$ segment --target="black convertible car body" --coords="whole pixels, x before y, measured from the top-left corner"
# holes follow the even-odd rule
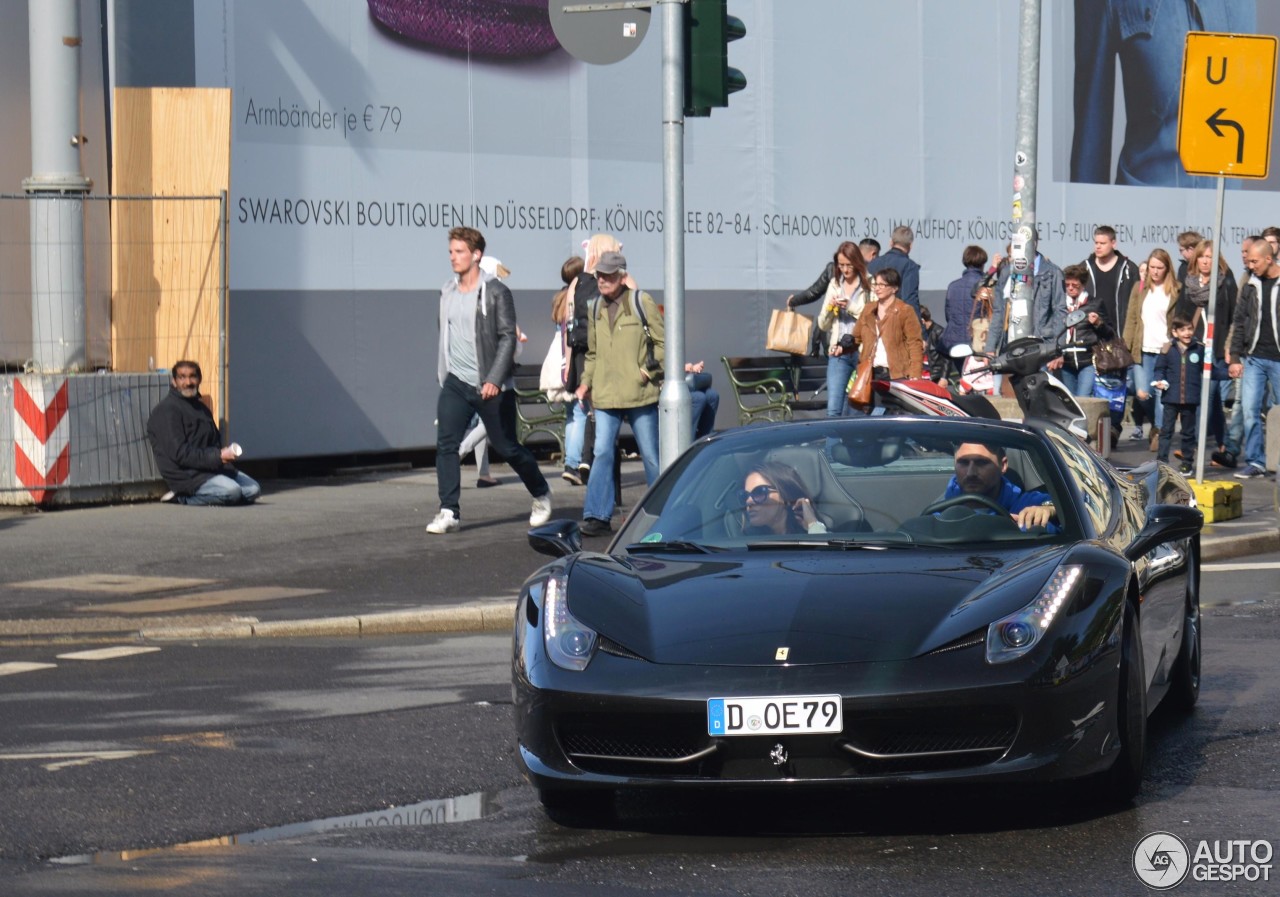
[[[520,761],[548,808],[598,807],[619,788],[855,786],[947,781],[1047,781],[1086,778],[1102,798],[1129,799],[1141,785],[1148,713],[1164,698],[1190,709],[1198,695],[1200,663],[1198,538],[1202,520],[1187,482],[1169,466],[1155,462],[1123,474],[1053,424],[900,417],[801,422],[736,429],[695,444],[659,478],[605,552],[583,552],[576,522],[558,520],[530,532],[532,546],[557,558],[527,579],[518,600],[513,651],[513,684]],[[953,454],[965,443],[997,448],[1009,464],[1003,481],[1055,509],[1048,525],[1021,529],[1008,513],[943,499],[957,469]],[[765,533],[745,516],[747,474],[761,464],[784,465],[795,473],[821,525]]]

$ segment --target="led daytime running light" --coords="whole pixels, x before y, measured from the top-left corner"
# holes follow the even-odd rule
[[[567,608],[566,577],[561,573],[549,577],[544,586],[544,619],[543,623],[544,643],[548,655],[556,665],[566,669],[578,671],[584,670],[594,653],[597,634],[574,618]]]
[[[988,628],[986,643],[986,655],[988,663],[1000,663],[1010,661],[1027,653],[1038,644],[1064,606],[1068,604],[1084,574],[1083,565],[1063,565],[1056,570],[1031,603],[1017,612],[991,624]]]

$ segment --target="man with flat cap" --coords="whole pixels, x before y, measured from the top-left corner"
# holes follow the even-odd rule
[[[626,287],[627,261],[620,252],[604,252],[597,263],[595,273],[600,294],[589,309],[587,354],[577,397],[584,401],[589,394],[596,420],[595,449],[597,458],[611,457],[619,430],[624,420],[631,425],[643,461],[647,483],[652,484],[658,473],[658,407],[664,350],[664,327],[660,309],[647,293]],[[582,533],[587,536],[602,536],[612,532],[615,486],[612,465],[595,464],[588,482],[583,513]]]

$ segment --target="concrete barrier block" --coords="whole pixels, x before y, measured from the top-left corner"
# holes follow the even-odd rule
[[[1211,523],[1238,518],[1242,515],[1243,489],[1241,483],[1207,480],[1191,482],[1191,486],[1199,508],[1204,514],[1206,523]]]

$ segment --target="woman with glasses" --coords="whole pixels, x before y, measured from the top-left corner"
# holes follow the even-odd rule
[[[743,533],[747,535],[792,534],[809,533],[814,534],[827,532],[827,527],[819,518],[794,468],[777,462],[766,462],[758,465],[748,472],[740,496],[743,503]]]
[[[1180,289],[1168,251],[1157,247],[1147,259],[1145,280],[1135,287],[1129,302],[1123,336],[1136,360],[1141,349],[1141,360],[1130,369],[1131,385],[1136,399],[1133,410],[1134,422],[1137,427],[1136,438],[1142,438],[1142,424],[1145,419],[1151,422],[1151,450],[1155,450],[1162,418],[1160,391],[1153,386],[1155,364],[1169,338],[1168,318],[1179,301]]]
[[[920,321],[912,308],[899,298],[900,276],[894,268],[884,268],[874,274],[871,285],[875,301],[868,303],[859,318],[851,338],[861,346],[861,353],[872,353],[872,371],[874,379],[897,379],[920,378],[923,374],[923,341]]]
[[[821,311],[817,320],[817,327],[828,335],[828,356],[827,379],[828,398],[827,417],[839,417],[849,412],[849,405],[846,399],[847,388],[858,364],[858,352],[852,341],[852,334],[859,316],[870,298],[869,280],[864,259],[858,245],[849,240],[840,244],[835,254],[833,263],[837,274],[829,282]],[[849,335],[848,350],[840,340]]]

